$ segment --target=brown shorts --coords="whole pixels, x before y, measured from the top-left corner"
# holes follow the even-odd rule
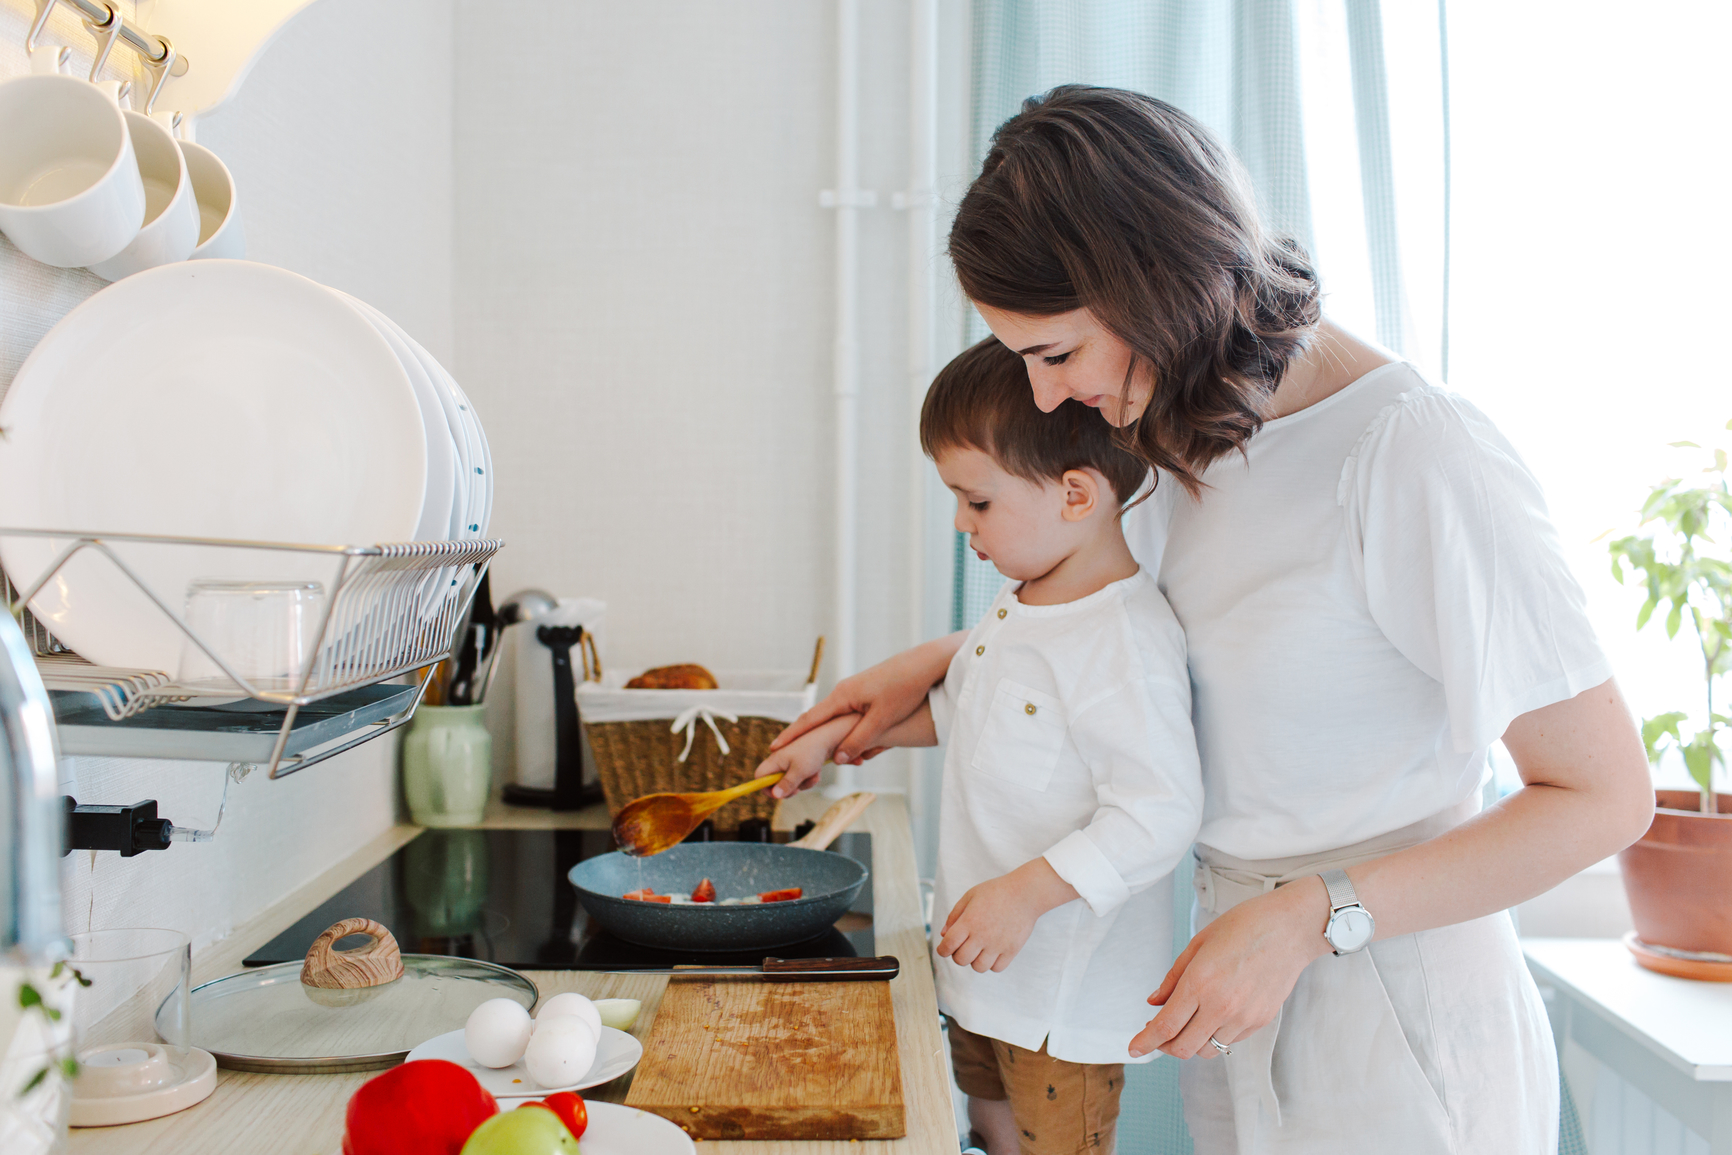
[[[957,1086],[967,1095],[984,1100],[1009,1101],[1018,1128],[1022,1155],[1075,1155],[1114,1150],[1124,1065],[1120,1064],[1081,1064],[1050,1058],[1044,1044],[1038,1052],[971,1033],[950,1018],[948,1034]]]

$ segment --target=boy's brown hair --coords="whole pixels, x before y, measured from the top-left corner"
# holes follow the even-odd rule
[[[1098,411],[1069,398],[1048,414],[1036,407],[1024,360],[995,337],[988,337],[954,358],[937,375],[924,401],[920,422],[921,449],[931,458],[948,449],[971,447],[992,456],[1007,473],[1038,483],[1056,482],[1069,469],[1093,468],[1104,476],[1121,506],[1130,501],[1148,478],[1148,464],[1115,443],[1114,429]]]

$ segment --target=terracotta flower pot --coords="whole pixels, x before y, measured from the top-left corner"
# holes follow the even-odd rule
[[[1643,837],[1618,855],[1637,937],[1644,943],[1684,951],[1732,955],[1732,794],[1716,794],[1716,814],[1699,813],[1699,795],[1696,791],[1657,790],[1657,806],[1653,823]]]

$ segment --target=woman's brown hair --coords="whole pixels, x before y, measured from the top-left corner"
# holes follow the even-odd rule
[[[1261,226],[1247,176],[1236,158],[1198,121],[1160,100],[1123,90],[1067,85],[1031,99],[995,132],[983,169],[962,200],[950,233],[949,250],[964,292],[974,301],[1011,312],[1044,317],[1084,307],[1130,348],[1153,380],[1152,397],[1140,419],[1120,433],[1129,448],[1197,493],[1202,471],[1215,459],[1242,446],[1266,418],[1269,397],[1321,319],[1319,280],[1306,253],[1291,239],[1270,235]]]
[[[1008,474],[1038,483],[1058,481],[1070,469],[1094,468],[1105,478],[1121,508],[1144,487],[1150,468],[1139,456],[1119,444],[1113,428],[1098,411],[1069,398],[1050,413],[1043,413],[1035,403],[1022,358],[991,336],[954,357],[937,375],[923,403],[919,431],[922,450],[933,459],[946,450],[972,447],[992,457]]]

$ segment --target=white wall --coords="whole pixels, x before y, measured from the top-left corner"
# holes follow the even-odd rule
[[[696,660],[716,668],[804,668],[817,634],[834,634],[833,415],[834,221],[817,196],[835,183],[835,7],[817,0],[718,5],[701,0],[635,5],[586,0],[544,7],[533,31],[500,20],[497,2],[457,0],[457,41],[463,46],[456,101],[456,368],[487,426],[499,466],[493,533],[510,543],[494,564],[496,596],[526,585],[608,601],[610,663],[622,667]],[[906,645],[911,634],[906,282],[906,222],[888,203],[907,181],[907,3],[868,0],[862,18],[862,185],[878,190],[880,208],[861,213],[862,316],[859,664],[870,664]],[[869,768],[868,782],[901,788],[906,760],[887,758]]]
[[[286,267],[374,302],[443,358],[452,354],[452,254],[451,135],[452,9],[449,0],[419,4],[420,20],[403,20],[401,6],[384,0],[325,0],[300,14],[259,61],[235,100],[199,123],[198,138],[224,158],[235,175],[252,258]],[[257,774],[232,789],[226,818],[215,840],[122,860],[114,853],[75,853],[63,861],[63,904],[69,930],[132,925],[169,926],[207,943],[395,822],[395,742],[387,738],[276,783]],[[215,818],[223,767],[215,764],[105,759],[67,759],[81,802],[124,803],[155,796],[161,813],[182,825],[205,827]],[[86,272],[38,266],[0,238],[0,395],[41,333],[103,283]],[[22,43],[33,6],[22,0],[0,0],[0,80],[28,71]],[[90,40],[73,20],[59,15],[48,40],[72,45],[88,69]]]

